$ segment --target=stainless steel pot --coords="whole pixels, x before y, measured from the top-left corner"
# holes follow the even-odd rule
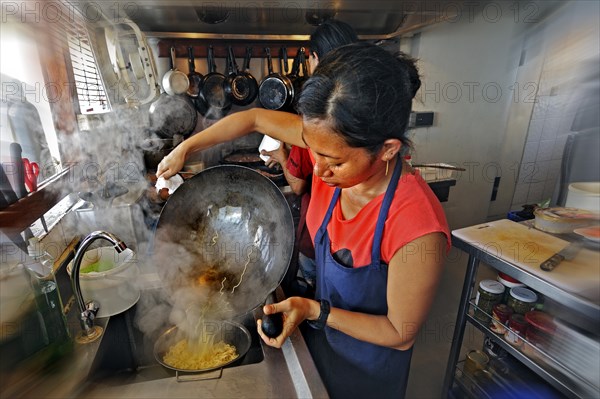
[[[294,228],[292,215],[285,197],[273,182],[254,170],[242,166],[224,165],[206,169],[188,180],[171,195],[162,210],[157,224],[154,241],[154,259],[159,274],[174,301],[185,295],[185,302],[208,308],[207,314],[216,319],[228,319],[245,314],[263,304],[268,295],[280,284],[287,270],[292,255],[294,240]]]

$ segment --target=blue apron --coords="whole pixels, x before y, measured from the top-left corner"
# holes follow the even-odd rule
[[[332,307],[353,311],[378,315],[386,315],[388,310],[387,303],[387,287],[388,265],[381,262],[380,255],[381,244],[385,222],[402,170],[402,163],[399,158],[382,202],[374,234],[370,265],[355,268],[344,266],[336,261],[330,252],[330,239],[327,231],[327,227],[341,192],[340,188],[336,189],[324,219],[315,237],[315,249],[317,268],[317,286],[316,299],[325,299],[330,301]],[[373,397],[377,396],[400,398],[404,396],[412,352],[412,348],[404,351],[397,350],[361,341],[330,327],[325,327],[325,333],[328,349],[322,349],[318,356],[325,355],[329,357],[323,367],[328,368],[324,381],[332,397]],[[326,377],[331,373],[331,378]]]

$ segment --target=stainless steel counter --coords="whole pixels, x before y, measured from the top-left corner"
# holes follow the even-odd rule
[[[293,398],[328,397],[301,333],[297,329],[286,342],[281,350],[269,347],[260,342],[262,352],[264,359],[258,363],[241,365],[211,372],[199,374],[180,374],[179,376],[155,362],[138,368],[135,372],[116,373],[106,377],[90,378],[76,396],[87,398],[194,398],[201,397],[205,398],[280,397]],[[255,317],[260,317],[260,309],[254,312]],[[277,290],[277,297],[282,298],[281,290]]]

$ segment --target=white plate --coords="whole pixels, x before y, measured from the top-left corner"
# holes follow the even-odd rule
[[[594,227],[579,228],[574,230],[574,234],[575,233],[589,240],[600,243],[600,226],[592,226]]]

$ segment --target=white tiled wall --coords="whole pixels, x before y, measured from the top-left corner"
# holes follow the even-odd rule
[[[571,132],[571,126],[581,101],[581,89],[588,84],[583,76],[586,63],[599,58],[598,43],[599,30],[597,22],[590,24],[586,23],[587,18],[593,18],[588,7],[583,7],[576,2],[572,2],[549,20],[545,28],[535,34],[544,35],[546,55],[538,84],[538,88],[523,154],[520,170],[511,206],[511,210],[520,210],[522,205],[539,203],[552,198],[559,175],[563,151],[567,137]]]

